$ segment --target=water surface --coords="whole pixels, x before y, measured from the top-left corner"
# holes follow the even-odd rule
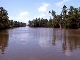
[[[22,27],[18,28],[12,29],[0,31],[0,60],[80,60],[80,30],[78,29],[63,29],[47,28],[33,28],[25,27]]]

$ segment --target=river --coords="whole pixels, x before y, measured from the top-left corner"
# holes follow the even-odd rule
[[[38,28],[22,27],[18,27],[20,28],[11,29],[0,31],[0,60],[80,60],[80,29],[66,29],[50,28]]]

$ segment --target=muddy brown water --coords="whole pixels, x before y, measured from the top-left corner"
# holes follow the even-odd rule
[[[80,60],[80,29],[66,29],[50,28],[35,28],[25,27],[22,27],[18,28],[12,29],[0,31],[0,60]]]

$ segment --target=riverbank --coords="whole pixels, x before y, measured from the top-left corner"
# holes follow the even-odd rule
[[[61,13],[57,15],[56,13],[57,12],[53,10],[48,12],[52,15],[53,18],[50,17],[50,19],[38,18],[34,18],[36,19],[29,20],[29,26],[32,27],[49,27],[58,28],[62,28],[75,29],[79,29],[80,27],[80,7],[76,8],[77,7],[70,6],[70,8],[67,8],[67,6],[65,4],[62,8],[62,9]]]

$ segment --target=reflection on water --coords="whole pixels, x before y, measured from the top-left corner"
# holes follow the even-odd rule
[[[80,34],[79,33],[80,33],[80,31],[79,30],[66,30],[64,29],[64,30],[52,30],[55,31],[55,33],[53,33],[53,40],[52,40],[52,43],[53,45],[59,44],[61,41],[62,49],[63,49],[63,51],[65,53],[65,55],[70,56],[73,51],[78,49],[78,48],[80,48]],[[60,41],[59,43],[56,43],[56,42]],[[55,34],[55,35],[54,34]]]
[[[39,35],[39,42],[40,46],[45,47],[49,47],[51,44],[52,35],[49,31],[49,29],[45,30],[40,29],[39,32],[38,37]]]
[[[39,41],[40,46],[43,47],[50,47],[52,45],[57,47],[57,49],[61,49],[62,47],[62,50],[65,54],[66,56],[70,56],[74,50],[78,50],[76,49],[80,48],[80,33],[79,35],[80,31],[78,30],[69,30],[61,29],[63,30],[57,29],[45,29],[47,30],[43,29],[39,29],[39,31],[37,33],[39,37],[40,40]]]
[[[8,37],[9,39],[8,31],[6,30],[2,31],[0,31],[0,45],[1,53],[4,54],[4,52],[8,44]]]
[[[78,60],[80,59],[79,54],[80,56],[80,30],[76,29],[62,29],[46,28],[34,28],[24,27],[20,27],[22,28],[11,29],[7,31],[5,30],[6,31],[1,31],[0,34],[0,46],[1,52],[2,54],[1,53],[0,56],[1,60],[60,60],[58,59],[65,60]],[[4,57],[2,55],[5,52]],[[9,43],[9,45],[7,44]],[[8,47],[6,46],[8,45]],[[7,50],[6,48],[7,47]]]

